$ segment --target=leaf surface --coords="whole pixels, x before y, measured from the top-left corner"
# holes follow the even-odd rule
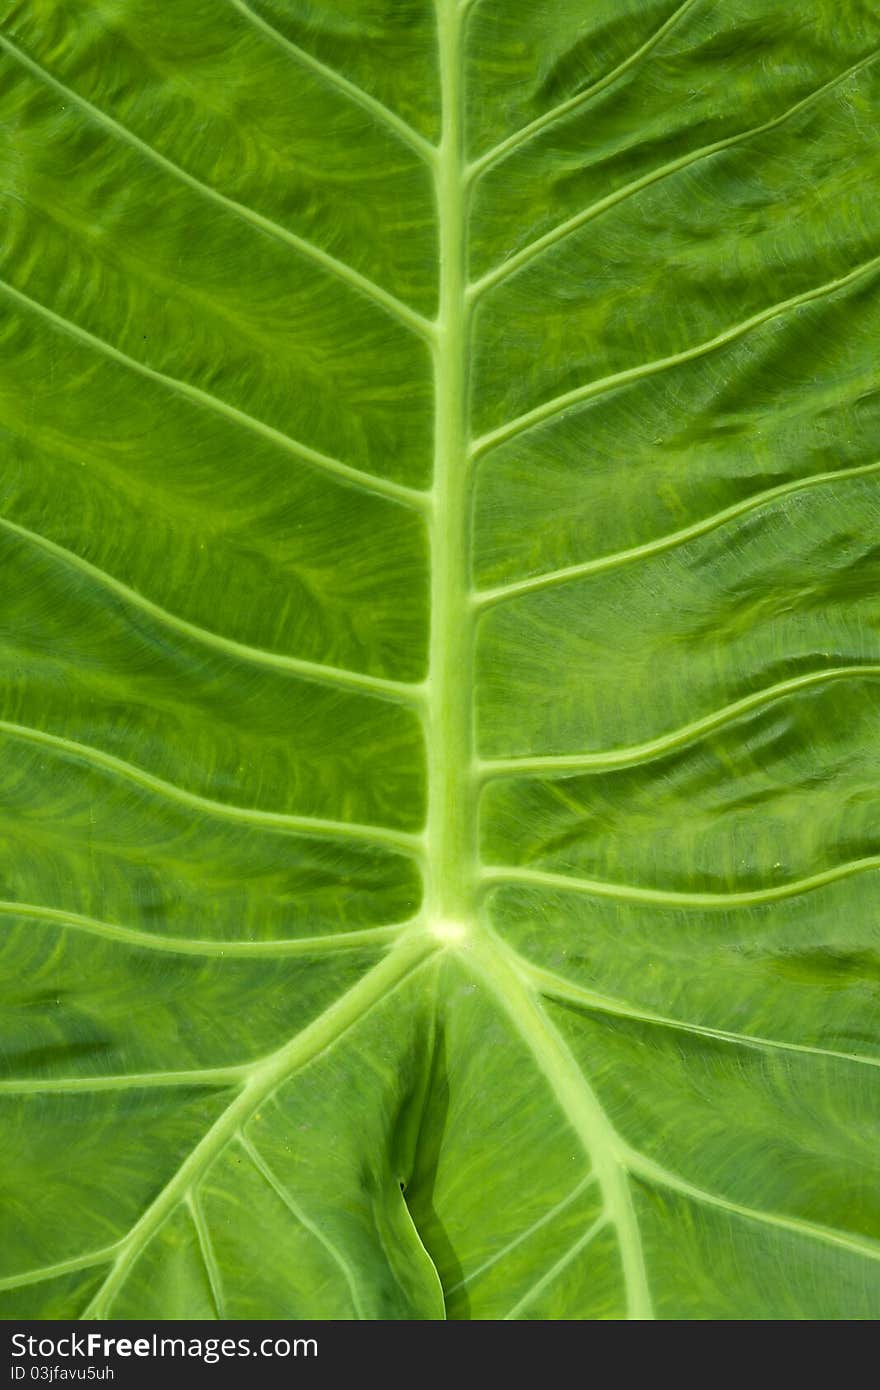
[[[880,14],[869,0],[758,0],[560,0],[549,8],[514,0],[7,0],[0,8],[0,336],[0,550],[2,557],[0,936],[5,1011],[0,1044],[0,1313],[6,1318],[647,1319],[869,1319],[880,1315],[877,741],[880,733],[877,109],[880,92]]]

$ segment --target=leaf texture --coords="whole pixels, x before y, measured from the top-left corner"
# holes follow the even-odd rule
[[[0,7],[0,553],[2,557],[0,956],[5,1004],[0,1042],[0,1315],[7,1318],[636,1319],[871,1319],[880,1315],[877,741],[880,734],[880,477],[878,140],[880,13],[872,0],[662,0],[177,0],[5,0]]]

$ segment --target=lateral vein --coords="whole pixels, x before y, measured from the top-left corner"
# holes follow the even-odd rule
[[[208,1279],[217,1318],[221,1320],[225,1317],[225,1302],[221,1276],[210,1233],[197,1192],[193,1189],[187,1195],[186,1202],[197,1238],[197,1243]]]
[[[736,134],[703,146],[661,166],[623,186],[562,222],[487,272],[469,287],[470,297],[475,300],[525,267],[547,250],[590,222],[649,186],[662,181],[686,168],[776,128],[873,63],[880,57],[880,50],[875,50],[774,118]]]
[[[686,543],[773,502],[827,483],[869,475],[880,471],[880,461],[868,464],[828,471],[797,479],[763,491],[675,531],[629,548],[485,590],[475,592],[474,602],[483,608],[527,594],[562,585],[571,581],[624,566],[629,563],[653,556]]]
[[[20,917],[43,921],[65,929],[69,928],[136,948],[172,954],[237,959],[283,958],[301,955],[318,955],[394,944],[405,932],[418,927],[419,917],[401,923],[319,936],[260,941],[242,940],[215,940],[169,936],[160,937],[146,931],[114,924],[67,910],[11,900],[0,900],[0,917]]]
[[[118,1242],[111,1245],[41,1267],[0,1278],[0,1291],[8,1291],[38,1283],[112,1261],[118,1250]]]
[[[479,766],[484,781],[500,777],[553,773],[573,773],[622,768],[661,756],[734,721],[743,714],[766,705],[789,694],[834,680],[844,679],[873,678],[880,676],[880,665],[865,664],[840,667],[806,673],[771,685],[711,712],[705,716],[668,733],[642,743],[611,749],[607,751],[572,754],[483,759]]]
[[[0,515],[0,527],[38,546],[68,565],[79,570],[117,595],[123,600],[176,631],[231,658],[286,672],[313,682],[375,697],[395,704],[418,705],[423,697],[423,687],[419,684],[403,682],[336,667],[242,643],[193,623],[160,606],[103,569],[41,534]]]
[[[293,831],[308,836],[350,839],[383,845],[410,855],[419,855],[422,850],[422,835],[380,826],[243,807],[200,795],[156,776],[143,769],[90,745],[76,742],[65,737],[0,719],[0,732],[12,737],[41,745],[63,754],[98,766],[115,775],[124,777],[145,789],[212,815],[268,828]]]
[[[63,1077],[59,1078],[43,1077],[5,1080],[0,1081],[0,1094],[33,1095],[93,1092],[164,1087],[209,1086],[225,1087],[242,1083],[250,1073],[247,1065],[163,1072],[137,1073],[100,1076]]]
[[[530,1288],[504,1316],[504,1320],[515,1320],[558,1276],[594,1239],[609,1223],[609,1217],[604,1213],[599,1216],[579,1239],[575,1241],[565,1253]]]
[[[392,131],[427,163],[433,163],[437,148],[389,107],[291,40],[243,0],[229,0],[233,7],[271,40],[344,94]]]
[[[656,47],[666,35],[700,0],[685,0],[668,19],[638,48],[603,77],[524,126],[476,159],[467,170],[469,178],[476,178],[546,128],[550,127],[589,102],[616,81]]]
[[[366,1316],[363,1308],[354,1273],[349,1263],[321,1229],[319,1225],[311,1220],[280,1181],[243,1129],[236,1138],[257,1171],[298,1222],[317,1240],[330,1256],[341,1272],[347,1284],[357,1318],[362,1321]]]
[[[58,329],[81,341],[138,374],[156,382],[200,406],[224,417],[241,427],[265,438],[309,465],[341,479],[359,490],[383,496],[417,511],[423,511],[427,506],[427,494],[354,467],[317,451],[217,396],[211,394],[185,381],[152,368],[21,291],[8,282],[0,280],[0,290],[30,310],[44,317]]]
[[[746,1206],[694,1185],[653,1160],[633,1149],[627,1147],[625,1158],[628,1169],[635,1175],[656,1183],[700,1203],[716,1207],[738,1216],[842,1248],[851,1253],[875,1260],[880,1260],[880,1242],[846,1233],[814,1222]]]
[[[842,276],[770,306],[756,313],[709,339],[683,350],[592,381],[549,400],[481,436],[472,444],[471,457],[475,459],[495,447],[561,414],[571,406],[699,358],[737,340],[751,330],[800,307],[837,292],[880,268],[880,256],[874,257]]]
[[[143,155],[163,170],[228,211],[276,239],[286,243],[339,280],[346,283],[383,310],[398,322],[428,342],[433,341],[434,329],[430,321],[378,284],[314,244],[246,205],[222,193],[172,161],[96,105],[62,82],[4,36],[0,35],[0,46],[35,76],[81,108],[99,124]]]
[[[763,889],[724,893],[697,893],[641,887],[629,884],[608,882],[513,866],[486,866],[481,875],[485,884],[519,883],[616,899],[708,909],[758,905],[800,895],[847,877],[880,868],[880,854],[845,863],[797,880]]]
[[[488,1270],[525,1242],[534,1234],[552,1222],[555,1218],[572,1205],[580,1194],[598,1181],[595,1171],[590,1171],[570,1192],[523,1231],[511,1240],[500,1250],[487,1259],[446,1291],[448,1297],[462,1288],[471,1286]]]
[[[876,1067],[880,1067],[880,1057],[815,1046],[706,1026],[674,1018],[641,1008],[572,983],[555,973],[537,965],[517,953],[520,966],[540,991],[548,996],[580,1005],[589,1010],[699,1037],[704,1037],[759,1050],[773,1050]]]

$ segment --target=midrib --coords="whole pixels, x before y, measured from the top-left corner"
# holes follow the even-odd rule
[[[467,407],[469,343],[469,311],[466,299],[466,204],[462,78],[462,8],[457,0],[438,0],[437,11],[443,129],[435,166],[440,271],[439,304],[435,353],[435,416],[434,475],[430,523],[432,590],[427,742],[428,776],[427,844],[428,848],[427,916],[433,928],[442,939],[474,924],[477,880],[476,775],[473,704],[474,608],[470,591],[471,525]]]
[[[638,1227],[618,1140],[590,1086],[546,1016],[537,996],[508,963],[498,941],[479,927],[480,876],[477,808],[480,782],[474,719],[476,603],[471,588],[471,449],[468,402],[472,302],[467,283],[468,184],[463,132],[463,27],[467,6],[459,0],[437,0],[442,128],[435,166],[440,271],[439,304],[435,345],[435,416],[434,467],[430,522],[432,579],[430,652],[426,727],[428,794],[425,919],[428,932],[447,945],[460,947],[471,973],[484,979],[509,1017],[590,1158],[602,1193],[605,1214],[616,1226],[630,1318],[653,1317]]]

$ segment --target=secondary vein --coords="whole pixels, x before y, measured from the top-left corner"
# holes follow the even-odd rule
[[[740,1217],[842,1248],[853,1254],[880,1261],[880,1242],[854,1235],[810,1221],[776,1212],[764,1211],[744,1205],[697,1186],[636,1150],[626,1147],[626,1162],[630,1171],[646,1180],[675,1191],[696,1202],[713,1206]]]
[[[72,929],[116,942],[129,947],[173,954],[235,959],[282,958],[301,955],[314,956],[348,950],[359,950],[394,944],[405,932],[418,927],[420,919],[415,916],[405,922],[317,936],[271,940],[235,940],[185,938],[174,936],[160,936],[153,933],[112,923],[65,909],[12,900],[0,900],[0,917],[21,918],[44,921],[63,929]]]
[[[828,471],[797,479],[763,491],[677,530],[632,547],[484,590],[475,592],[474,601],[478,607],[484,608],[528,594],[615,569],[683,545],[773,502],[824,484],[872,475],[880,469],[880,461],[868,464]]]
[[[472,163],[467,171],[470,178],[478,177],[536,135],[587,104],[615,82],[655,48],[672,28],[701,0],[685,0],[662,25],[639,47],[604,76],[580,92],[558,104],[485,152]]]
[[[815,1046],[707,1026],[663,1015],[577,985],[517,954],[520,968],[544,995],[581,1006],[587,1010],[700,1037],[704,1037],[759,1050],[772,1050],[875,1067],[880,1067],[880,1057]]]
[[[348,1261],[321,1229],[320,1225],[309,1218],[277,1176],[243,1130],[235,1136],[254,1167],[271,1189],[292,1214],[299,1224],[303,1226],[326,1251],[342,1273],[348,1287],[356,1317],[361,1320],[366,1318],[353,1270]]]
[[[502,777],[590,772],[623,768],[660,757],[733,722],[742,715],[802,690],[830,681],[862,678],[873,679],[880,676],[880,665],[866,663],[862,665],[850,665],[809,672],[765,687],[676,729],[641,743],[593,752],[483,759],[480,764],[481,779],[485,781]]]
[[[718,909],[758,905],[800,895],[847,877],[880,868],[880,854],[841,864],[803,878],[761,889],[718,893],[703,893],[644,887],[617,882],[610,882],[514,866],[485,866],[482,872],[483,884],[519,883],[603,897],[695,908]]]
[[[544,1228],[571,1206],[581,1194],[598,1181],[595,1172],[591,1170],[576,1186],[551,1208],[545,1212],[526,1229],[522,1231],[500,1249],[472,1270],[469,1274],[447,1289],[446,1294],[450,1296],[462,1288],[471,1286],[489,1269],[493,1267],[540,1230]]]
[[[222,1320],[225,1315],[225,1304],[221,1274],[216,1258],[209,1230],[197,1192],[193,1190],[187,1195],[187,1204],[197,1239],[198,1246],[208,1279],[217,1318]]]
[[[263,1103],[296,1072],[328,1048],[408,978],[436,949],[436,944],[423,936],[411,935],[303,1031],[253,1069],[245,1087],[221,1113],[117,1246],[113,1266],[81,1317],[87,1320],[107,1317],[114,1297],[124,1282],[136,1260],[173,1211]]]
[[[67,565],[75,568],[141,611],[168,627],[233,659],[274,669],[318,683],[375,697],[396,704],[419,705],[423,699],[424,685],[399,681],[326,664],[246,644],[201,626],[165,609],[103,569],[45,536],[0,515],[0,527],[38,546]]]
[[[880,269],[880,255],[870,259],[846,274],[772,305],[731,326],[709,339],[677,352],[591,381],[547,401],[481,436],[472,444],[471,457],[476,459],[491,449],[563,413],[571,406],[694,360],[735,341],[753,329],[775,318],[837,292]]]
[[[37,1095],[149,1089],[154,1088],[200,1086],[221,1088],[240,1085],[248,1076],[247,1065],[162,1072],[134,1073],[104,1076],[52,1077],[38,1077],[0,1080],[0,1094],[19,1095]]]
[[[880,55],[880,50],[876,50],[834,77],[774,118],[725,138],[705,145],[659,167],[624,185],[563,221],[487,272],[469,287],[469,294],[474,301],[492,288],[524,268],[547,250],[587,224],[644,189],[665,179],[699,162],[777,128],[856,74],[875,62]]]
[[[0,46],[37,78],[77,105],[99,124],[143,155],[163,170],[231,213],[276,239],[284,242],[374,303],[401,324],[428,342],[432,341],[434,332],[431,322],[375,282],[314,244],[246,205],[229,197],[193,175],[157,150],[107,113],[61,81],[7,38],[0,34]]]
[[[559,1275],[580,1253],[590,1245],[595,1238],[609,1223],[609,1217],[604,1212],[528,1290],[504,1316],[504,1320],[515,1320]]]
[[[271,41],[290,54],[299,62],[308,67],[383,124],[426,162],[432,165],[436,154],[436,147],[389,107],[290,39],[242,0],[230,0],[231,4]]]
[[[0,732],[10,737],[42,745],[66,756],[93,764],[115,775],[124,777],[145,789],[217,817],[231,819],[271,829],[288,830],[308,836],[358,840],[385,846],[417,858],[423,851],[423,836],[417,834],[380,826],[240,806],[200,795],[156,776],[143,769],[90,745],[76,742],[68,738],[0,719]]]
[[[385,496],[417,511],[424,511],[428,504],[427,494],[354,467],[314,449],[221,398],[203,390],[180,378],[171,376],[147,365],[20,290],[8,282],[0,280],[0,290],[26,308],[44,317],[58,329],[83,342],[129,369],[250,431],[260,435],[313,467],[334,475],[360,490]]]

